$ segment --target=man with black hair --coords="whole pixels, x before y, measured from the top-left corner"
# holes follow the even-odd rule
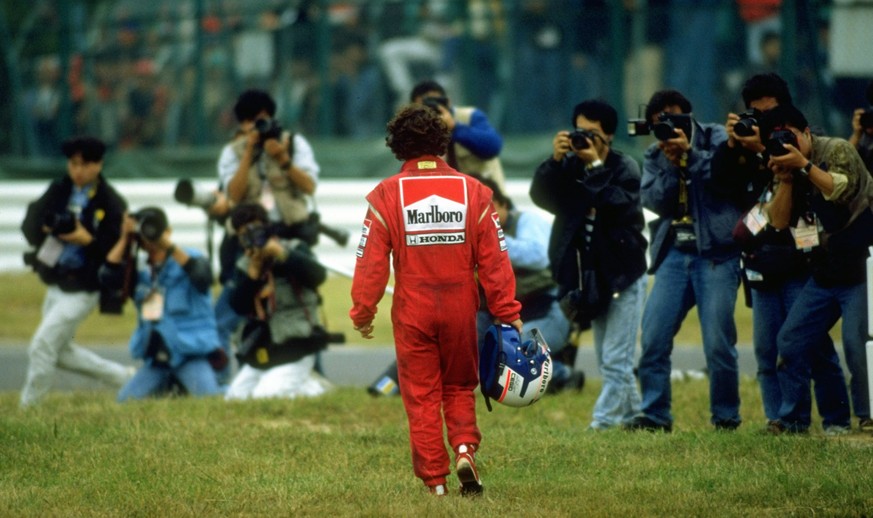
[[[761,119],[766,111],[778,106],[793,104],[786,82],[774,72],[751,76],[746,82],[742,94],[747,110],[742,116],[730,112],[725,126],[729,139],[718,147],[713,158],[712,173],[714,181],[724,185],[726,192],[733,192],[746,213],[736,225],[734,235],[742,249],[743,282],[747,289],[747,304],[751,304],[753,316],[753,343],[757,365],[757,375],[765,414],[770,428],[777,426],[782,398],[777,372],[778,359],[777,336],[787,314],[810,274],[810,264],[813,254],[798,250],[790,233],[767,224],[761,207],[774,195],[773,174],[767,166],[764,142],[760,134]],[[832,339],[825,333],[817,357],[811,362],[817,405],[823,420],[822,424],[826,433],[838,434],[848,430],[850,415],[845,405],[848,398],[844,375]]]
[[[213,215],[227,216],[234,206],[243,203],[259,203],[266,209],[270,223],[276,234],[288,239],[300,238],[313,243],[317,237],[317,231],[307,224],[311,212],[310,197],[314,194],[320,169],[310,144],[302,135],[282,129],[275,119],[276,103],[268,93],[262,90],[250,89],[240,94],[234,106],[234,113],[238,122],[238,129],[232,141],[225,145],[218,162],[218,174],[223,195],[219,196],[219,202],[212,210]],[[231,227],[226,224],[226,232],[220,247],[220,282],[225,285],[215,304],[220,340],[230,355],[229,338],[242,318],[230,309],[226,285],[233,277],[236,261],[243,252]]]
[[[62,150],[67,159],[67,174],[51,183],[43,195],[29,205],[21,228],[29,244],[37,248],[37,252],[26,257],[47,287],[42,310],[42,319],[32,339],[28,350],[29,362],[26,380],[21,392],[20,405],[25,408],[37,404],[50,389],[56,369],[60,368],[92,377],[114,386],[122,386],[130,377],[132,369],[103,358],[74,344],[72,340],[78,327],[100,302],[101,311],[108,311],[107,300],[101,297],[97,271],[117,239],[127,203],[106,180],[102,173],[106,145],[95,137],[72,137],[63,143]]]
[[[583,328],[593,327],[598,364],[603,377],[603,387],[594,408],[590,429],[595,431],[622,426],[636,416],[640,409],[640,397],[633,371],[633,362],[639,322],[646,290],[646,241],[642,233],[645,221],[640,196],[641,177],[638,164],[631,158],[614,150],[611,145],[619,121],[615,109],[601,100],[585,100],[574,107],[571,122],[574,131],[559,130],[554,137],[552,154],[536,170],[530,190],[531,198],[537,205],[555,215],[549,245],[549,256],[553,277],[559,285],[558,297],[568,316]]]
[[[866,91],[866,99],[868,103],[868,107],[855,109],[851,122],[852,126],[852,133],[848,140],[858,151],[863,160],[868,172],[873,172],[873,80],[868,85]]]
[[[316,396],[324,393],[328,387],[327,382],[314,374],[316,353],[327,346],[327,336],[319,321],[318,308],[320,301],[317,289],[326,279],[326,269],[318,262],[303,239],[281,239],[270,231],[268,214],[261,204],[243,203],[231,212],[230,222],[245,252],[238,260],[233,279],[228,285],[230,305],[235,312],[246,317],[246,323],[240,333],[240,346],[238,353],[242,366],[227,390],[225,398],[229,400],[284,397]]]
[[[423,103],[438,111],[451,134],[451,141],[447,149],[445,159],[450,166],[461,172],[479,178],[487,178],[493,180],[501,189],[505,189],[504,173],[498,156],[503,146],[502,137],[491,124],[483,111],[474,107],[453,106],[444,89],[440,84],[432,80],[425,80],[415,85],[410,94],[410,101],[414,103]]]
[[[143,360],[143,364],[118,394],[119,402],[171,393],[175,384],[179,384],[189,395],[206,396],[221,393],[214,370],[208,358],[219,347],[210,289],[213,279],[209,260],[198,250],[177,247],[172,240],[172,231],[165,212],[157,207],[145,207],[123,221],[119,240],[109,252],[99,274],[101,285],[112,290],[123,290],[127,282],[131,282],[130,296],[137,308],[138,315],[137,326],[129,342],[130,352],[134,358]],[[138,269],[132,281],[127,278],[127,268],[138,268],[136,253],[130,254],[133,241],[146,255],[146,264]]]
[[[792,105],[780,105],[765,113],[761,126],[761,135],[768,135],[769,166],[778,182],[772,199],[764,207],[770,224],[777,229],[790,229],[796,247],[819,251],[811,277],[800,290],[778,334],[777,347],[782,361],[778,373],[782,397],[779,420],[771,432],[806,432],[810,424],[810,364],[821,351],[822,338],[841,318],[843,344],[846,364],[851,375],[849,383],[853,411],[863,432],[873,430],[870,414],[865,344],[867,337],[866,262],[873,239],[873,182],[855,148],[844,139],[813,135],[803,114]]]
[[[671,122],[675,127],[665,139],[651,145],[645,153],[641,191],[643,205],[659,217],[650,223],[651,257],[649,272],[654,275],[654,282],[644,309],[641,326],[642,352],[638,369],[642,392],[642,412],[628,425],[629,429],[658,430],[668,432],[672,430],[670,371],[673,340],[689,310],[697,305],[704,351],[709,374],[711,423],[718,429],[732,430],[740,425],[738,374],[734,309],[740,279],[738,246],[734,243],[731,232],[741,213],[738,204],[719,188],[712,178],[711,169],[713,152],[727,137],[724,127],[718,124],[700,123],[693,118],[691,102],[677,90],[663,90],[653,94],[646,108],[646,120],[651,124]]]

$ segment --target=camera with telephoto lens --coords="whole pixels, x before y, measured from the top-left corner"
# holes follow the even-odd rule
[[[873,129],[873,108],[867,108],[860,116],[860,124],[863,129]]]
[[[581,129],[576,129],[570,133],[569,138],[572,149],[577,150],[583,150],[590,147],[589,140],[593,142],[598,135],[589,130]]]
[[[755,136],[754,127],[759,125],[759,121],[761,114],[761,112],[757,110],[753,109],[742,113],[739,116],[740,120],[734,125],[733,130],[737,136],[746,137]]]
[[[159,240],[168,227],[168,223],[165,215],[154,209],[144,209],[132,215],[136,222],[135,233],[143,239],[150,242],[155,242]]]
[[[254,125],[255,129],[259,134],[260,142],[263,142],[269,139],[275,139],[279,140],[281,136],[282,130],[281,126],[273,118],[260,118],[256,120]]]
[[[46,215],[43,224],[50,229],[52,235],[57,236],[73,232],[76,228],[77,216],[71,211],[67,210],[59,213],[50,213]]]
[[[191,180],[185,179],[180,179],[177,184],[174,191],[174,196],[175,200],[185,205],[199,207],[205,210],[209,211],[218,199],[213,191],[198,189]]]
[[[776,129],[771,133],[769,138],[764,144],[767,152],[771,156],[782,156],[788,154],[789,150],[783,147],[784,144],[790,144],[797,148],[798,142],[795,134],[791,131],[787,129]]]
[[[422,103],[436,111],[440,113],[440,106],[448,108],[448,100],[446,97],[436,96],[427,96],[422,99]]]
[[[690,114],[661,113],[658,117],[658,122],[654,124],[652,129],[655,136],[658,140],[664,141],[679,137],[675,129],[681,129],[687,138],[691,138],[692,127]]]
[[[270,237],[270,233],[268,229],[265,225],[258,223],[253,223],[243,228],[238,234],[239,244],[245,249],[261,248],[265,246]]]

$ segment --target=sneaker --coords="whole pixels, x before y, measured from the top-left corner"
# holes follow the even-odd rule
[[[859,421],[859,431],[866,433],[873,433],[873,419],[869,418],[861,418]]]
[[[672,424],[661,424],[656,422],[644,415],[638,415],[622,426],[624,430],[633,431],[638,431],[643,430],[653,432],[662,431],[660,432],[668,433],[672,432]]]
[[[435,496],[446,496],[448,493],[446,485],[442,484],[438,484],[433,486],[428,486],[429,492]]]
[[[456,459],[456,473],[461,484],[461,496],[474,496],[483,493],[483,487],[477,471],[474,458],[475,446],[462,444],[458,447]]]
[[[851,430],[850,426],[836,425],[829,425],[823,427],[824,435],[829,436],[840,436],[850,434]]]

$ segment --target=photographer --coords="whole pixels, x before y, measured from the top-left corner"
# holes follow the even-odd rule
[[[782,398],[777,372],[778,357],[777,336],[787,314],[809,277],[813,253],[797,249],[790,232],[775,229],[767,223],[761,207],[772,198],[775,186],[772,173],[767,166],[765,148],[760,135],[761,115],[776,106],[793,104],[786,82],[774,72],[754,75],[746,81],[742,93],[747,111],[740,115],[729,113],[726,125],[728,140],[720,145],[714,154],[712,167],[713,181],[723,184],[726,192],[734,192],[746,213],[735,226],[734,237],[742,248],[743,282],[747,289],[747,304],[751,302],[753,318],[753,338],[758,378],[768,429],[777,426]],[[824,431],[829,434],[838,434],[848,430],[850,416],[845,404],[848,394],[840,361],[830,336],[826,334],[821,337],[820,355],[811,362],[817,406],[822,417]]]
[[[866,91],[866,99],[868,103],[868,108],[858,108],[854,111],[852,121],[852,133],[848,140],[858,151],[868,171],[873,173],[873,80],[868,85]]]
[[[782,393],[779,421],[772,432],[805,432],[810,424],[810,363],[821,351],[822,338],[842,317],[842,338],[846,364],[851,375],[849,382],[852,407],[861,431],[873,431],[870,415],[865,343],[867,339],[866,262],[873,239],[873,216],[870,205],[873,198],[873,183],[860,157],[851,144],[842,139],[812,135],[804,115],[794,106],[780,105],[765,113],[761,126],[761,135],[768,135],[769,167],[778,181],[773,199],[764,207],[771,225],[778,229],[790,229],[797,248],[820,250],[811,277],[799,292],[778,334],[777,347],[782,362],[777,372]]]
[[[491,124],[483,111],[473,107],[454,107],[440,84],[432,80],[426,80],[415,85],[410,94],[410,101],[414,103],[423,103],[437,111],[451,133],[451,140],[446,152],[445,159],[448,164],[458,171],[479,178],[486,178],[495,182],[501,189],[505,189],[504,174],[499,156],[504,141]]]
[[[245,253],[238,261],[233,280],[228,286],[230,305],[236,313],[247,316],[241,334],[241,344],[238,353],[242,367],[227,390],[226,399],[314,396],[324,393],[328,383],[313,373],[317,353],[328,345],[327,335],[318,319],[319,293],[315,290],[326,280],[326,270],[312,255],[306,243],[299,239],[283,240],[270,233],[266,211],[260,204],[241,204],[231,214],[231,223]]]
[[[739,205],[713,182],[711,168],[713,152],[727,137],[724,127],[717,124],[702,124],[693,119],[691,103],[677,90],[665,90],[654,93],[646,108],[646,121],[653,126],[659,141],[648,148],[645,154],[641,190],[642,204],[659,217],[650,223],[651,247],[650,273],[654,274],[654,282],[644,309],[641,326],[642,351],[638,369],[642,392],[642,413],[629,424],[628,429],[659,430],[667,432],[672,431],[670,371],[673,340],[689,310],[697,304],[705,358],[709,372],[711,423],[718,429],[732,430],[740,425],[738,374],[734,309],[740,280],[739,263],[739,247],[734,243],[731,232],[741,213]]]
[[[320,169],[310,145],[303,136],[283,130],[275,120],[276,103],[266,91],[252,89],[244,91],[237,99],[233,110],[238,121],[238,130],[233,140],[223,147],[218,163],[218,174],[224,196],[219,198],[219,203],[212,213],[227,216],[233,207],[242,203],[260,203],[267,212],[270,224],[276,234],[286,239],[299,238],[311,244],[315,243],[318,233],[317,222],[310,217],[309,197],[314,194]],[[224,287],[215,304],[215,310],[220,340],[226,351],[230,353],[229,338],[242,318],[230,309],[226,284],[234,275],[235,263],[243,252],[229,223],[220,247],[220,281]]]
[[[171,241],[172,232],[165,213],[158,207],[147,207],[126,218],[121,226],[121,237],[106,256],[106,262],[100,270],[100,282],[106,289],[128,290],[138,310],[137,326],[129,342],[132,356],[145,362],[119,393],[118,402],[144,398],[169,392],[177,381],[190,395],[203,396],[221,393],[213,368],[207,357],[219,347],[210,294],[212,275],[208,259],[196,250],[178,248]],[[146,264],[137,270],[132,280],[129,272],[138,266],[136,252],[130,252],[132,245],[146,251]]]
[[[533,202],[555,215],[548,251],[553,276],[559,285],[558,296],[569,317],[583,328],[593,327],[598,364],[603,377],[603,387],[594,408],[590,430],[600,430],[620,426],[635,417],[640,408],[640,398],[633,372],[633,360],[639,322],[646,290],[644,220],[640,196],[640,174],[638,164],[631,158],[613,150],[611,144],[618,122],[617,113],[613,107],[600,100],[587,100],[575,106],[571,121],[575,131],[558,131],[553,139],[553,153],[536,170],[530,191]]]
[[[78,327],[100,302],[101,312],[111,312],[108,302],[99,292],[98,269],[119,236],[119,228],[127,203],[106,180],[102,174],[105,145],[100,140],[90,137],[75,137],[63,143],[62,150],[67,159],[67,174],[51,183],[43,195],[29,205],[21,228],[29,244],[37,248],[37,252],[26,254],[25,261],[33,267],[47,287],[41,321],[28,348],[29,364],[26,380],[21,392],[20,405],[26,407],[37,404],[50,389],[56,367],[92,377],[115,386],[122,386],[130,377],[129,369],[75,345],[72,341]]]

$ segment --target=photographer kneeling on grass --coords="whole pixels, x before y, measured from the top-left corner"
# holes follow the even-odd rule
[[[138,323],[129,344],[132,357],[144,360],[143,365],[119,393],[118,402],[170,393],[176,383],[192,395],[203,396],[221,393],[209,357],[220,351],[210,292],[212,274],[208,259],[196,250],[177,248],[172,242],[166,214],[160,208],[148,207],[123,220],[120,239],[110,251],[99,273],[100,281],[104,288],[118,290],[125,297],[127,289],[138,309]],[[147,257],[146,264],[138,270],[136,247],[145,250]]]
[[[316,289],[326,280],[326,270],[316,259],[302,239],[285,240],[271,234],[267,211],[259,203],[248,203],[237,206],[231,214],[231,224],[245,253],[238,261],[232,278],[226,285],[230,306],[236,313],[247,316],[241,335],[237,355],[242,366],[225,394],[228,400],[254,398],[316,396],[323,394],[329,387],[328,382],[314,373],[317,352],[325,348],[329,340],[328,334],[319,322],[318,311],[320,297]]]

